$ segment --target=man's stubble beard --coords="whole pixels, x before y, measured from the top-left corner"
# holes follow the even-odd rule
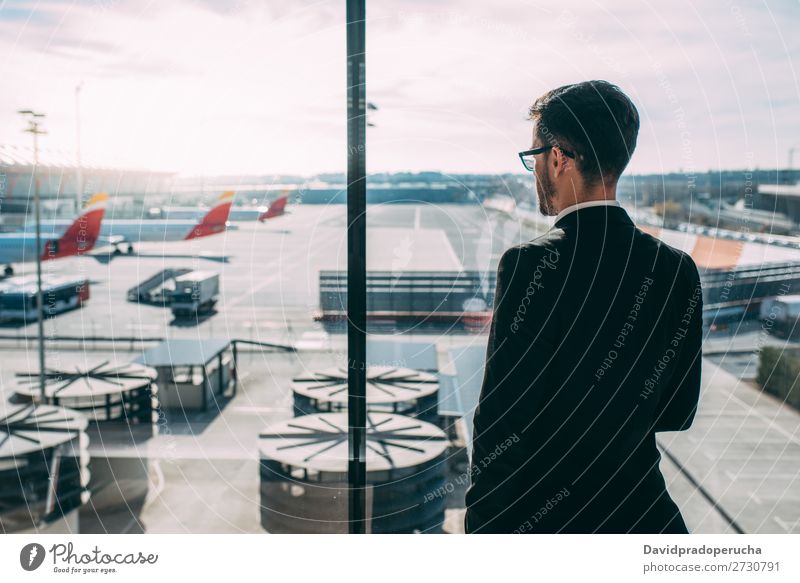
[[[558,213],[556,213],[552,202],[555,196],[549,177],[545,174],[540,180],[538,174],[536,177],[536,189],[539,206],[539,213],[545,216],[554,216]]]

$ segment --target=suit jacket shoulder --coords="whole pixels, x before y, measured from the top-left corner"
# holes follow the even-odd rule
[[[653,236],[638,229],[636,229],[640,238],[657,247],[657,253],[662,256],[662,260],[666,265],[680,273],[687,285],[693,287],[700,284],[700,278],[697,266],[690,254],[676,248]]]
[[[513,246],[505,250],[499,262],[498,273],[508,277],[516,274],[520,269],[525,270],[534,266],[543,260],[555,263],[559,261],[566,241],[564,237],[564,232],[560,229],[554,228],[534,239]]]

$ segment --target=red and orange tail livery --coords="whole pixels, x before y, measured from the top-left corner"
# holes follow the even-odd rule
[[[218,199],[217,203],[185,237],[186,240],[209,236],[225,231],[231,208],[234,198],[235,192],[231,191],[227,191],[222,193]]]
[[[263,222],[266,220],[280,216],[285,214],[285,210],[288,200],[288,194],[282,193],[279,197],[272,202],[266,211],[259,216],[258,221]]]
[[[92,250],[99,237],[108,197],[107,193],[102,192],[92,195],[85,205],[83,213],[72,223],[58,240],[50,240],[46,242],[42,257],[43,260],[54,259],[68,256],[81,255]]]

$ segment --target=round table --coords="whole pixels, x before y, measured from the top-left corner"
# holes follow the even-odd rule
[[[348,466],[347,413],[323,413],[303,416],[274,425],[260,435],[262,524],[268,532],[347,532]],[[449,442],[444,432],[434,425],[408,416],[386,413],[367,413],[366,447],[367,497],[371,526],[370,531],[375,533],[433,531],[440,527],[444,517],[446,453]]]
[[[366,396],[368,410],[403,414],[416,416],[432,420],[437,414],[439,385],[437,376],[427,372],[404,368],[384,366],[368,366],[366,373]],[[335,367],[305,374],[294,378],[291,386],[294,396],[296,415],[341,411],[347,409],[348,373],[347,368]]]
[[[51,529],[60,530],[59,524],[73,519],[75,511],[89,499],[88,438],[85,432],[89,421],[81,414],[65,408],[31,403],[15,404],[0,401],[0,532],[47,532]]]
[[[152,428],[155,421],[154,412],[158,405],[155,399],[157,392],[156,369],[133,363],[113,365],[105,361],[98,364],[70,369],[46,369],[44,396],[40,391],[39,372],[17,373],[18,382],[15,391],[20,398],[41,403],[64,406],[85,413],[91,422],[121,421],[129,425],[141,423],[145,426]]]
[[[90,422],[87,432],[90,440],[91,502],[81,509],[81,521],[84,532],[105,532],[103,522],[118,513],[124,513],[123,521],[128,522],[136,518],[149,490],[149,461],[140,445],[156,433],[158,422],[157,373],[155,369],[136,363],[114,365],[106,361],[71,369],[46,368],[44,396],[40,393],[38,372],[18,373],[16,393],[19,398],[32,402],[66,406],[87,416]]]

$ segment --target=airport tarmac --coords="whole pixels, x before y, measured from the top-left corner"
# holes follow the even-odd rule
[[[263,532],[259,519],[258,434],[272,424],[292,417],[291,377],[314,370],[347,365],[345,334],[330,334],[312,319],[319,303],[318,270],[343,268],[346,259],[345,210],[343,206],[298,206],[287,216],[262,224],[242,224],[225,234],[192,242],[137,245],[134,256],[116,257],[106,264],[89,257],[73,258],[44,264],[47,271],[86,275],[92,281],[92,297],[85,307],[46,321],[47,337],[96,337],[102,339],[83,343],[51,342],[47,357],[50,365],[66,367],[103,361],[130,362],[155,342],[111,341],[123,337],[176,338],[238,338],[296,344],[298,353],[242,351],[239,357],[240,389],[234,398],[221,402],[218,410],[181,419],[165,414],[160,434],[139,451],[113,449],[113,444],[90,444],[90,453],[145,457],[150,471],[150,489],[144,504],[94,522],[85,518],[83,528],[90,532],[151,532],[156,533]],[[703,390],[699,415],[690,431],[658,436],[664,454],[661,466],[670,489],[692,532],[800,532],[800,415],[708,360],[704,362]],[[460,265],[467,269],[494,269],[504,248],[533,237],[538,232],[496,212],[488,214],[478,205],[373,205],[367,210],[374,261],[400,271],[424,265]],[[216,314],[193,326],[176,325],[168,309],[127,302],[126,290],[167,266],[219,271],[222,293]],[[35,344],[8,338],[35,335],[36,324],[23,328],[7,326],[0,330],[0,380],[4,399],[13,389],[15,371],[36,370]],[[398,341],[422,340],[436,344],[440,368],[448,368],[448,347],[485,341],[485,335],[425,333],[385,338]],[[463,503],[463,491],[449,500],[445,531],[460,532]],[[464,448],[453,447],[450,458],[450,478],[457,479],[464,469]]]
[[[90,281],[91,297],[85,307],[45,321],[45,336],[92,337],[221,337],[257,339],[268,341],[300,340],[307,332],[320,332],[323,328],[312,319],[319,306],[319,271],[323,269],[346,269],[346,218],[344,205],[308,205],[292,207],[290,214],[264,223],[236,223],[236,229],[218,235],[189,241],[135,244],[135,255],[106,256],[103,261],[87,256],[42,263],[44,272],[86,276]],[[536,232],[476,205],[371,205],[368,210],[369,268],[394,271],[429,269],[494,269],[502,249],[535,236]],[[128,302],[126,291],[163,269],[175,267],[214,271],[220,274],[221,295],[214,314],[198,323],[175,320],[167,308]],[[0,327],[0,336],[35,335],[36,323],[21,328],[8,322]],[[19,275],[36,273],[34,263],[15,266]]]

